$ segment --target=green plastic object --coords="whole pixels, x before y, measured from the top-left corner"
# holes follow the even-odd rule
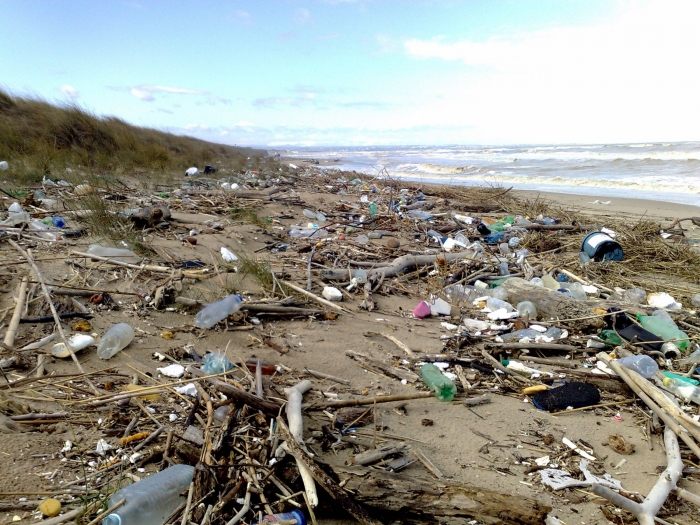
[[[657,336],[665,341],[672,341],[676,347],[683,351],[687,349],[689,343],[687,334],[671,324],[657,316],[649,316],[637,315],[637,319],[643,328],[648,331]]]
[[[666,377],[695,386],[698,386],[700,383],[699,381],[688,377],[664,371],[663,374]]]
[[[442,401],[451,401],[454,397],[456,393],[456,387],[452,380],[443,374],[440,369],[431,363],[426,363],[421,368],[421,375],[426,385],[435,392],[436,398]]]
[[[622,344],[621,338],[612,330],[604,330],[600,332],[598,337],[607,344],[617,346]]]
[[[374,203],[370,203],[368,208],[369,210],[370,217],[372,218],[376,217],[376,216],[378,212],[378,208],[376,204]]]

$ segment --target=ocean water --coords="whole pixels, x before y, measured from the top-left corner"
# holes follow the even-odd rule
[[[318,165],[325,169],[353,170],[382,177],[386,175],[406,180],[461,185],[495,184],[518,189],[536,190],[611,198],[620,197],[640,198],[695,205],[700,205],[700,142],[669,142],[662,143],[567,145],[461,146],[437,146],[328,147],[278,151],[285,157],[330,161],[328,166]]]

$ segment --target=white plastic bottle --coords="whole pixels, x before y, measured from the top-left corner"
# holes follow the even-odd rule
[[[104,247],[99,244],[91,244],[86,252],[91,255],[95,255],[101,257],[107,257],[116,261],[134,264],[140,264],[143,260],[130,250],[110,247]]]
[[[102,337],[97,346],[97,353],[99,358],[104,359],[109,359],[128,345],[133,340],[134,334],[132,327],[125,323],[119,323],[108,330]]]
[[[109,504],[111,506],[126,498],[126,503],[114,512],[103,519],[102,525],[160,525],[185,499],[180,495],[191,483],[194,473],[194,467],[186,465],[175,465],[158,473],[143,479],[116,492],[111,498]]]
[[[210,304],[198,312],[195,319],[195,326],[202,328],[211,328],[230,315],[237,311],[241,308],[242,300],[240,296],[232,294],[217,302]]]

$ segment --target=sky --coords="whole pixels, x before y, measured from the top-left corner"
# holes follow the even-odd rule
[[[277,148],[311,146],[587,143],[700,140],[700,0],[227,0],[188,1],[144,0],[0,0],[0,87],[14,94],[41,97],[52,102],[74,102],[98,115],[113,115],[135,124],[223,143]]]

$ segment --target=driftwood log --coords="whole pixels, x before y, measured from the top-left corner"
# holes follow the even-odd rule
[[[383,273],[385,279],[392,278],[405,271],[419,267],[435,263],[438,258],[442,258],[449,262],[464,258],[473,258],[476,252],[470,251],[456,253],[444,253],[425,255],[405,255],[397,258],[385,265],[372,269],[367,272],[367,280],[371,279],[375,277],[380,277]],[[353,279],[357,270],[339,269],[327,269],[319,271],[319,275],[323,280],[342,281]]]
[[[603,326],[603,318],[594,316],[592,311],[585,303],[543,287],[534,285],[520,278],[513,277],[504,282],[502,286],[508,291],[509,302],[514,305],[522,301],[529,301],[534,304],[539,314],[545,318],[568,319],[576,319],[576,327],[582,329],[586,328],[597,329]]]
[[[534,499],[512,494],[507,494],[484,488],[432,479],[426,479],[360,467],[333,466],[336,475],[344,481],[344,489],[354,494],[354,500],[373,510],[382,521],[389,522],[392,516],[404,519],[412,518],[431,522],[436,521],[448,523],[455,523],[474,519],[486,524],[508,524],[529,525],[542,524],[551,508]]]

